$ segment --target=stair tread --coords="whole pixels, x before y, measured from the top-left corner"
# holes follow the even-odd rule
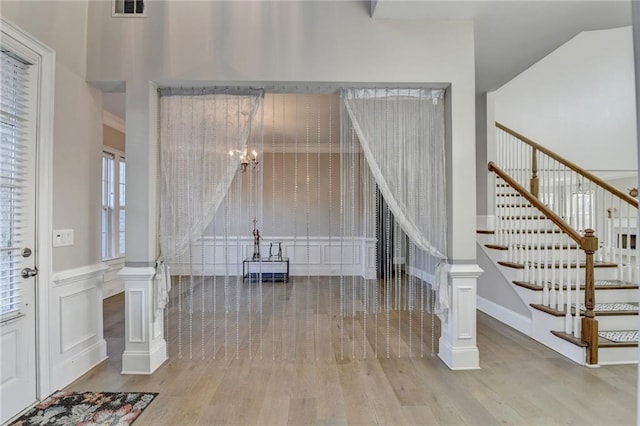
[[[485,244],[485,248],[486,247],[490,249],[501,250],[509,250],[509,247],[504,245],[494,244]]]
[[[540,304],[531,304],[529,305],[535,309],[542,311],[557,317],[564,316],[565,316],[565,312]]]
[[[639,343],[635,342],[616,342],[606,339],[602,337],[599,337],[598,342],[598,347],[601,348],[631,347],[637,347]],[[553,335],[581,347],[587,347],[588,345],[579,338],[574,337],[572,334],[569,334],[562,331],[550,331]]]
[[[530,234],[558,234],[563,233],[563,231],[559,229],[519,229],[514,231],[508,232],[510,233],[523,234],[521,233]]]
[[[505,220],[542,220],[547,219],[546,216],[542,215],[527,215],[523,216],[500,216],[500,219]]]
[[[532,208],[534,207],[530,204],[519,204],[515,205],[511,204],[498,204],[497,207],[502,208]],[[520,201],[522,200],[517,200]]]
[[[529,266],[536,268],[541,267],[550,269],[553,268],[560,268],[560,263],[551,263],[549,262],[545,264],[541,263],[534,262]],[[502,261],[498,261],[497,264],[504,266],[517,269],[524,269],[525,265],[520,263],[514,262]],[[594,268],[613,268],[617,267],[617,264],[606,262],[594,262]],[[583,262],[577,263],[573,262],[568,265],[571,268],[575,268],[577,264],[578,268],[585,268],[585,263]],[[563,269],[567,269],[567,264],[563,264]]]
[[[637,342],[614,342],[604,338],[599,337],[598,342],[598,347],[601,348],[631,347],[636,347],[638,346]],[[572,334],[569,334],[562,331],[550,331],[553,335],[581,347],[587,347],[588,345],[579,338],[574,337]]]
[[[594,309],[596,316],[632,315],[638,315],[638,302],[609,302],[607,303],[596,303]],[[624,305],[631,305],[636,308],[627,309],[623,309]],[[581,307],[580,312],[586,312]],[[617,304],[617,310],[614,308]],[[574,309],[575,312],[575,306]]]
[[[524,248],[528,250],[534,249],[538,249],[542,248],[547,249],[552,249],[557,250],[561,249],[565,250],[572,249],[570,250],[579,249],[578,245],[570,245],[548,244],[540,246],[541,245],[528,244],[530,245],[516,245],[517,248]]]
[[[595,280],[595,290],[605,290],[628,289],[638,289],[638,286],[639,285],[618,280]],[[514,284],[522,287],[530,289],[534,291],[542,291],[543,287],[536,284],[524,281],[513,281]],[[584,289],[584,285],[581,285],[581,289]],[[557,289],[557,283],[556,286]]]
[[[605,348],[628,347],[637,347],[639,343],[634,341],[626,342],[618,342],[599,336],[598,344],[599,348]],[[601,332],[637,332],[637,330],[598,330]]]
[[[493,230],[476,230],[477,234],[484,234],[491,235],[495,234],[495,231]]]
[[[631,347],[637,347],[639,343],[635,342],[617,342],[603,338],[604,337],[599,336],[598,341],[598,347],[601,348]],[[569,334],[562,331],[551,331],[552,334],[558,337],[568,341],[581,347],[587,347],[588,345],[579,338],[574,337],[572,334]],[[634,330],[610,330],[613,331],[636,331]],[[607,330],[599,330],[602,331],[609,331]]]
[[[560,268],[560,262],[545,262],[547,263],[539,262],[532,262],[530,266],[537,267],[541,266],[548,268]],[[614,268],[618,266],[617,264],[608,262],[598,261],[594,261],[594,268]],[[571,268],[575,268],[576,264],[579,268],[585,268],[587,263],[583,262],[575,263],[577,262],[572,262],[568,264]],[[563,268],[567,267],[567,263],[562,263]]]
[[[557,337],[558,337],[569,342],[581,347],[588,347],[587,343],[584,342],[579,338],[574,337],[572,334],[565,333],[564,331],[553,331],[552,329],[551,333]]]
[[[568,250],[570,249],[572,250],[580,248],[576,245],[561,245],[563,246],[550,244],[540,246],[532,245],[521,245],[517,244],[516,247],[519,248],[524,248],[528,250],[543,249],[558,250],[561,248],[564,250]],[[505,245],[497,244],[485,244],[485,247],[493,249],[502,250],[509,250],[509,246]]]
[[[620,315],[618,316],[638,315],[637,303],[618,302],[620,303],[595,303],[595,309],[596,317],[601,316],[613,316]],[[531,307],[555,316],[565,316],[566,314],[565,310],[560,310],[540,304],[530,304]],[[610,309],[615,305],[632,305],[637,308],[634,310],[620,310]],[[571,313],[575,315],[575,305],[573,305]],[[580,309],[581,314],[586,311]]]
[[[512,262],[500,261],[499,261],[497,263],[500,265],[511,268],[516,269],[523,269],[526,267],[522,264]]]

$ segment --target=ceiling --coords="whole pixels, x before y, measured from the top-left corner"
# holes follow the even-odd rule
[[[627,26],[631,26],[631,2],[614,0],[597,1],[583,0],[558,1],[546,0],[522,1],[515,0],[473,1],[435,1],[371,0],[371,14],[374,19],[473,20],[475,37],[475,59],[476,91],[480,93],[496,90],[576,35],[583,31],[605,29]]]
[[[449,20],[470,20],[474,21],[476,92],[481,93],[497,89],[582,31],[613,28],[631,25],[631,1],[608,0],[602,1],[576,0],[565,1],[549,0],[519,1],[515,0],[472,1],[388,0],[361,0],[371,3],[371,14],[374,19]],[[106,110],[124,119],[125,115],[125,93],[104,93],[104,106]]]

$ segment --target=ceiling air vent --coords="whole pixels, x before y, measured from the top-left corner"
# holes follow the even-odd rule
[[[146,9],[144,4],[144,0],[113,0],[113,11],[112,15],[115,17],[142,17],[146,16]]]

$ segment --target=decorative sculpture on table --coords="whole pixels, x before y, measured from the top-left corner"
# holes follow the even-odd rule
[[[254,217],[253,223],[254,225],[253,229],[254,247],[253,255],[252,260],[256,260],[260,259],[260,241],[261,237],[259,229],[257,229],[257,221]]]

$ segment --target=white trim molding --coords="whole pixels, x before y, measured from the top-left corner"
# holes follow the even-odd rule
[[[510,310],[494,302],[479,296],[477,298],[477,309],[505,324],[509,325],[527,336],[531,336],[531,331],[532,323],[530,318]]]
[[[56,55],[55,51],[4,17],[0,17],[0,32],[4,41],[9,39],[36,59],[39,65],[38,83],[39,93],[37,108],[37,148],[38,152],[37,163],[37,221],[38,265],[39,270],[38,283],[45,283],[36,286],[36,295],[38,310],[36,330],[37,347],[36,376],[36,394],[38,399],[43,399],[55,390],[55,386],[51,384],[49,378],[52,367],[49,352],[49,285],[52,272],[51,234],[52,226],[52,176],[53,154],[54,103]]]
[[[449,307],[446,320],[442,322],[442,330],[439,342],[439,350],[438,355],[445,364],[452,370],[460,370],[479,369],[479,353],[476,340],[476,313],[477,279],[484,271],[476,264],[454,264],[450,266],[449,277]]]
[[[84,266],[54,273],[52,279],[54,286],[59,286],[66,285],[100,276],[110,268],[103,263],[96,263],[98,264]]]
[[[104,109],[102,115],[103,120],[103,124],[116,130],[122,133],[125,133],[125,127],[126,125],[125,120],[110,112]]]

